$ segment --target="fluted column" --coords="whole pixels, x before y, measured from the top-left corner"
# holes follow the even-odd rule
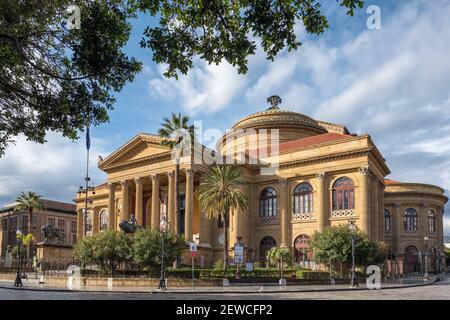
[[[121,217],[121,221],[125,220],[128,221],[130,212],[129,211],[129,185],[127,180],[121,182],[122,192],[122,206]]]
[[[136,178],[135,180],[136,188],[135,207],[136,213],[135,211],[137,223],[139,225],[143,225],[143,182],[142,178]]]
[[[327,182],[325,171],[320,173],[316,174],[318,181],[318,188],[317,195],[318,193],[317,224],[317,228],[320,233],[328,226],[329,220],[327,208],[327,193],[328,195],[327,185],[326,180]]]
[[[361,226],[362,231],[366,232],[369,237],[371,237],[371,221],[369,205],[369,178],[370,170],[369,166],[365,166],[358,169],[361,175],[360,193],[361,203],[361,211],[359,215],[360,216]]]
[[[175,211],[175,206],[174,208],[175,200],[175,196],[176,198],[174,187],[174,172],[172,171],[167,173],[168,179],[168,199],[167,210],[170,227],[172,230],[176,230],[176,223],[175,218],[176,220]]]
[[[159,179],[158,175],[153,175],[151,176],[152,184],[152,201],[151,212],[152,210],[151,217],[151,229],[157,229],[159,225],[160,221],[160,209],[159,188]]]
[[[287,186],[288,186],[288,181],[285,179],[279,179],[279,194],[278,209],[280,213],[280,219],[281,217],[280,225],[281,243],[280,247],[287,247],[289,242],[288,237],[289,216],[288,209],[288,198],[289,194]]]
[[[108,183],[109,194],[108,203],[108,228],[113,229],[113,231],[116,227],[116,219],[115,221],[116,216],[116,212],[115,203],[116,199],[115,198],[116,184],[114,183]]]
[[[193,177],[194,173],[191,169],[187,169],[186,172],[186,187],[185,220],[185,240],[188,241],[192,241],[192,232],[193,210]]]
[[[83,215],[84,217],[83,211],[85,210],[81,209],[77,211],[77,240],[79,240],[83,238],[84,232],[83,233],[84,229],[84,220]]]

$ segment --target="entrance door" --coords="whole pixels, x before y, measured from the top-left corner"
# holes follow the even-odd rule
[[[276,242],[274,238],[269,236],[266,236],[261,240],[259,248],[259,259],[261,264],[265,264],[266,262],[266,252],[270,250],[271,248],[276,247]]]
[[[415,246],[411,245],[405,248],[404,257],[404,272],[405,274],[412,273],[418,273],[421,271],[420,269],[419,252],[418,250]]]

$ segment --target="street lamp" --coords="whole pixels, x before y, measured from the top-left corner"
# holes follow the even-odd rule
[[[14,285],[16,287],[22,287],[22,283],[20,274],[21,256],[21,251],[20,253],[22,239],[21,238],[22,232],[20,226],[18,226],[16,232],[16,237],[18,244],[17,263],[17,270],[16,277]]]
[[[428,271],[428,242],[429,238],[426,236],[424,236],[425,246],[425,267],[424,280],[427,280],[429,278]]]
[[[167,289],[166,288],[165,269],[165,259],[164,244],[164,240],[167,227],[168,227],[167,222],[164,217],[163,217],[160,222],[160,226],[161,256],[161,272],[159,284],[158,289],[163,290]]]
[[[85,237],[87,234],[87,220],[89,212],[88,211],[88,203],[92,203],[93,201],[87,197],[90,191],[92,195],[95,195],[95,187],[91,186],[89,186],[90,177],[86,176],[85,178],[86,186],[84,189],[81,185],[79,188],[79,193],[81,194],[85,194],[85,201],[84,216],[84,226],[83,233]]]
[[[355,232],[357,227],[356,226],[354,223],[354,221],[350,221],[352,222],[349,222],[348,227],[350,230],[352,234],[351,242],[352,248],[352,261],[351,280],[351,287],[357,287],[359,286],[357,283],[355,275]]]

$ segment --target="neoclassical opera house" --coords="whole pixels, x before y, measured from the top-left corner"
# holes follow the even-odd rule
[[[272,107],[239,120],[217,143],[218,154],[234,155],[237,147],[247,145],[262,133],[279,132],[278,156],[271,152],[259,154],[257,162],[239,164],[242,168],[242,189],[250,199],[249,208],[244,212],[231,212],[229,224],[230,249],[238,239],[245,245],[246,259],[251,262],[264,260],[266,250],[276,246],[288,246],[292,251],[295,262],[303,266],[315,265],[307,241],[314,231],[330,226],[353,222],[373,239],[384,241],[389,247],[391,255],[391,268],[397,273],[420,272],[425,252],[429,252],[429,271],[442,265],[444,206],[448,199],[440,187],[427,184],[393,181],[385,178],[390,172],[385,160],[369,135],[351,134],[345,126],[313,119],[305,115]],[[175,188],[174,179],[175,163],[168,148],[161,145],[162,138],[152,134],[140,133],[99,163],[98,167],[107,173],[107,182],[88,193],[88,216],[83,215],[86,194],[78,193],[76,197],[78,216],[78,238],[83,237],[85,227],[87,236],[110,228],[119,229],[118,224],[134,215],[138,224],[151,228],[158,228],[161,216],[167,217],[172,228],[185,235],[187,241],[199,240],[198,262],[205,265],[213,263],[222,256],[223,230],[219,221],[206,219],[200,210],[195,191],[208,165],[194,160],[195,154],[180,163],[180,198],[179,219],[175,219]],[[276,161],[277,165],[271,174],[261,170]],[[247,135],[235,134],[242,131],[252,133]]]

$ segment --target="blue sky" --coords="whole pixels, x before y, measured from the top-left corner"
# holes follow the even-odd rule
[[[163,117],[173,112],[187,113],[195,120],[202,120],[204,127],[225,130],[235,121],[244,116],[267,108],[266,97],[278,93],[283,99],[283,108],[304,113],[318,119],[343,124],[356,133],[369,133],[385,157],[392,172],[389,178],[405,181],[430,183],[440,185],[450,193],[450,47],[450,2],[445,0],[389,1],[366,1],[366,6],[352,18],[346,17],[344,9],[338,7],[335,1],[324,1],[324,11],[330,22],[330,28],[320,37],[308,36],[300,24],[296,28],[296,33],[303,44],[296,52],[282,52],[273,63],[266,60],[261,49],[249,61],[249,72],[245,75],[238,75],[236,70],[226,63],[210,66],[196,59],[194,70],[177,80],[163,78],[164,66],[153,64],[150,50],[140,48],[139,41],[146,25],[156,23],[153,18],[142,16],[133,21],[133,32],[125,51],[143,62],[144,70],[117,95],[115,110],[110,113],[110,122],[92,129],[92,153],[91,170],[94,183],[99,184],[105,180],[105,175],[96,168],[97,155],[106,156],[139,132],[156,132]],[[9,147],[6,156],[0,160],[0,204],[10,203],[21,190],[33,189],[50,198],[68,201],[72,199],[79,185],[83,183],[85,154],[83,141],[72,143],[53,133],[49,133],[47,145],[36,145],[19,136],[16,144]],[[369,30],[366,25],[368,5],[378,5],[381,10],[381,30]],[[446,232],[450,235],[450,220],[446,218]]]

